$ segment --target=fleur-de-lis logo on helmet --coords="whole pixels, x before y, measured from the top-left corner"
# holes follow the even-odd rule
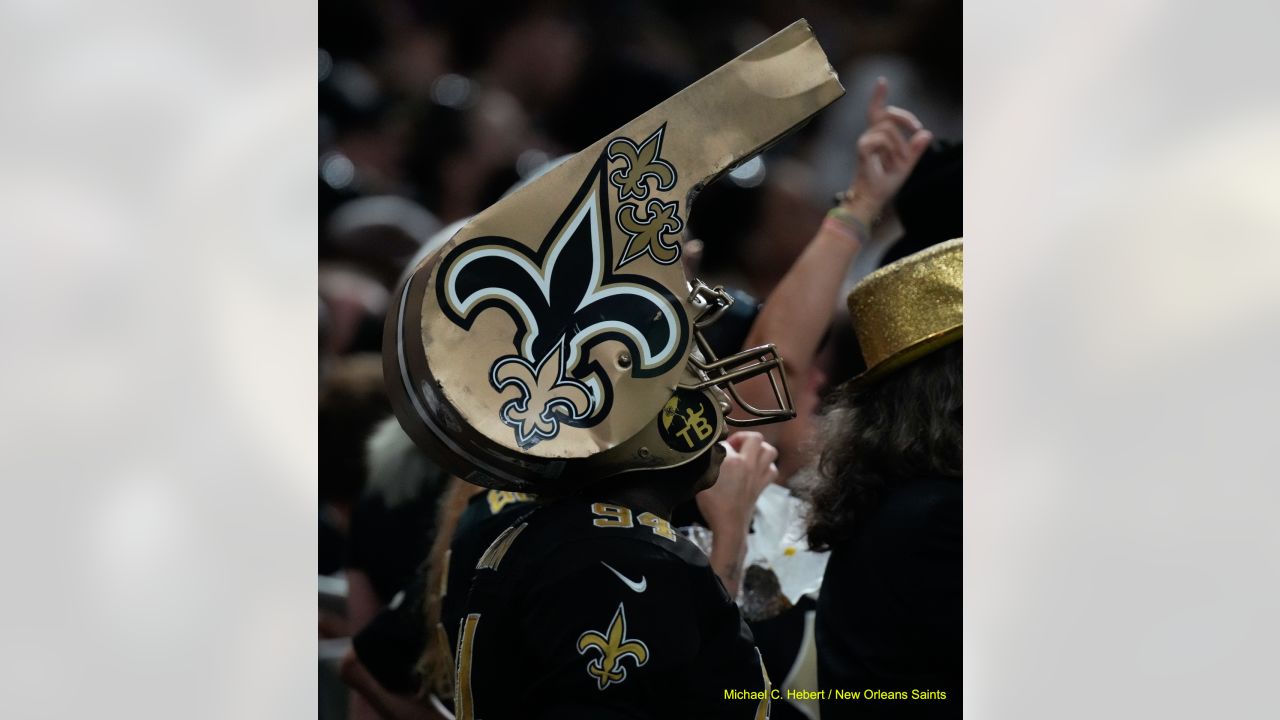
[[[667,191],[673,188],[677,179],[675,168],[660,156],[665,128],[665,122],[638,145],[626,136],[613,139],[605,151],[610,162],[620,161],[622,165],[609,174],[610,183],[617,188],[619,204],[616,221],[628,239],[618,264],[619,268],[648,254],[655,262],[665,265],[674,263],[680,256],[678,237],[685,224],[679,214],[679,201],[665,202],[656,198],[643,202],[654,191]]]
[[[560,419],[580,422],[588,417],[593,406],[591,391],[585,384],[566,376],[564,360],[564,343],[560,343],[536,365],[517,355],[500,358],[492,367],[492,384],[500,390],[512,385],[518,389],[520,396],[506,402],[501,409],[501,416],[504,422],[515,429],[518,443],[523,447],[530,446],[540,440],[555,437]]]
[[[619,189],[619,200],[643,200],[649,196],[650,189],[645,180],[651,178],[655,179],[658,190],[665,191],[673,188],[677,178],[675,170],[671,164],[659,157],[665,128],[665,123],[638,145],[626,137],[615,138],[608,145],[606,150],[609,161],[623,160],[624,166],[613,171],[609,176],[610,182]]]
[[[683,222],[678,214],[678,202],[665,203],[655,199],[647,203],[647,216],[637,217],[638,205],[628,204],[620,207],[617,216],[618,226],[628,235],[628,242],[619,263],[619,268],[647,253],[659,264],[671,264],[680,258],[678,234],[683,228]]]
[[[440,306],[450,320],[468,331],[481,313],[490,308],[505,312],[514,323],[513,352],[494,359],[489,382],[498,393],[514,387],[518,396],[502,405],[501,420],[513,429],[517,444],[524,449],[557,436],[562,426],[589,427],[606,418],[613,400],[609,376],[591,357],[591,348],[609,339],[623,343],[632,359],[628,372],[635,377],[657,377],[684,360],[688,343],[688,322],[681,304],[661,283],[647,276],[618,273],[613,263],[610,216],[604,160],[602,156],[536,251],[510,238],[489,236],[475,238],[458,246],[443,258],[436,289]]]
[[[636,668],[644,666],[649,658],[649,650],[641,640],[626,638],[627,626],[623,603],[620,603],[605,634],[591,629],[581,634],[577,643],[578,652],[583,655],[593,651],[600,655],[589,660],[586,671],[597,680],[598,689],[603,690],[612,684],[624,682],[627,676],[627,668],[621,663],[624,658],[632,658]]]

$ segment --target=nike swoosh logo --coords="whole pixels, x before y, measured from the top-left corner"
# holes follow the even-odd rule
[[[602,564],[612,572],[633,591],[637,593],[643,593],[647,587],[647,579],[642,575],[640,582],[634,582],[612,567],[602,561]]]

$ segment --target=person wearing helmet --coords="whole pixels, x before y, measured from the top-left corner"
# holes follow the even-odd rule
[[[721,467],[769,480],[776,452],[752,432],[723,445],[729,429],[785,420],[794,416],[781,359],[770,344],[718,358],[703,332],[730,308],[731,295],[684,276],[681,241],[692,198],[700,188],[796,127],[844,93],[806,22],[799,21],[486,209],[412,269],[392,304],[384,337],[384,374],[397,416],[408,435],[452,474],[477,485],[538,496],[539,506],[506,528],[476,560],[457,635],[453,695],[457,718],[768,717],[771,687],[752,636],[706,554],[671,526],[673,507],[714,484]],[[773,402],[761,407],[744,401],[734,386],[751,377],[768,377]],[[734,543],[734,537],[716,537],[713,557]]]

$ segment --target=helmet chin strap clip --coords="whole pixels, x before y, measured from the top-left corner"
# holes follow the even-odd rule
[[[701,329],[709,326],[716,321],[734,304],[735,300],[722,286],[710,287],[699,279],[694,279],[688,302],[696,307],[701,306],[702,310],[694,322],[695,328]]]
[[[725,415],[725,423],[737,427],[746,427],[790,420],[796,415],[788,387],[783,359],[779,357],[772,343],[744,350],[718,359],[701,331],[722,317],[735,300],[722,286],[711,287],[699,280],[694,280],[689,299],[690,304],[703,308],[694,321],[694,337],[699,351],[691,354],[689,361],[700,381],[692,384],[682,383],[678,386],[688,390],[705,390],[712,387],[720,388],[732,398],[733,403],[750,417],[738,418]],[[736,387],[737,383],[760,375],[768,377],[775,404],[773,408],[760,408],[745,401]]]

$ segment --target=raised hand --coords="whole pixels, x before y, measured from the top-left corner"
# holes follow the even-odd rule
[[[878,79],[867,111],[868,129],[859,137],[857,173],[842,203],[868,225],[875,218],[901,187],[934,137],[910,111],[886,104],[889,90],[887,81],[884,77]]]

